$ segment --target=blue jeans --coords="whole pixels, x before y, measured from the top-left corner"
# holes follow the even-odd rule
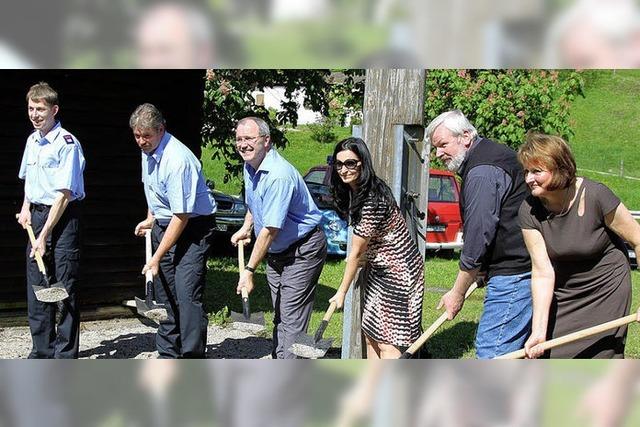
[[[531,331],[532,308],[531,285],[531,272],[509,276],[494,276],[488,280],[483,312],[478,327],[476,337],[476,354],[478,359],[489,359],[513,351],[522,349],[526,340],[529,336]]]

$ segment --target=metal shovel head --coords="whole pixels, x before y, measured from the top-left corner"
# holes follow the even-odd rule
[[[317,341],[311,336],[305,333],[298,335],[295,341],[289,349],[290,352],[300,357],[310,359],[315,359],[323,357],[331,346],[334,338],[326,339],[321,339]]]
[[[70,296],[67,291],[62,284],[57,283],[48,287],[38,286],[32,286],[37,300],[46,303],[54,303],[62,301]]]
[[[150,307],[145,300],[136,297],[135,300],[138,314],[158,323],[167,319],[168,315],[166,308],[159,304],[152,303]]]
[[[265,329],[264,313],[260,312],[256,313],[251,313],[249,317],[245,316],[243,313],[231,312],[230,316],[234,324],[234,328],[245,332],[254,334],[260,332]]]

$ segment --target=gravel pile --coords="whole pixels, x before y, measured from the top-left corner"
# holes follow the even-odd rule
[[[80,352],[79,357],[83,359],[143,359],[156,358],[155,343],[156,328],[151,323],[145,324],[138,318],[94,321],[81,323],[80,340]],[[210,325],[208,329],[207,350],[207,358],[222,358],[249,359],[271,358],[272,340],[264,337],[264,332],[260,334],[251,334],[233,327],[233,325],[225,327]],[[7,327],[0,329],[0,358],[5,359],[26,358],[31,350],[31,337],[28,327]]]

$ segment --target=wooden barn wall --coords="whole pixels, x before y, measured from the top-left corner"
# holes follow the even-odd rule
[[[146,204],[141,182],[140,152],[128,126],[128,118],[136,106],[144,102],[154,103],[165,115],[168,130],[191,148],[199,158],[204,83],[202,70],[175,71],[163,70],[80,70],[76,71],[2,70],[0,74],[0,209],[0,313],[22,311],[26,308],[25,250],[27,238],[26,232],[16,223],[15,215],[21,207],[24,183],[17,176],[26,139],[32,129],[27,114],[25,95],[30,85],[39,81],[46,81],[59,92],[60,100],[59,118],[63,126],[78,138],[83,148],[86,160],[85,179],[86,198],[83,202],[83,220],[79,296],[83,307],[118,303],[144,293],[140,269],[144,263],[144,241],[133,235],[134,226],[146,216]]]

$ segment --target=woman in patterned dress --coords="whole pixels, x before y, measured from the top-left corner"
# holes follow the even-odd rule
[[[423,261],[415,243],[411,239],[404,219],[387,184],[377,177],[373,168],[370,154],[363,140],[358,138],[348,138],[338,143],[334,151],[331,182],[335,205],[342,218],[348,218],[353,228],[352,246],[346,261],[346,267],[340,287],[331,300],[339,309],[343,306],[345,295],[356,274],[361,257],[365,255],[369,266],[365,290],[365,300],[362,317],[362,330],[365,336],[368,358],[398,358],[404,349],[412,344],[421,334],[422,303],[424,291],[423,274]]]

